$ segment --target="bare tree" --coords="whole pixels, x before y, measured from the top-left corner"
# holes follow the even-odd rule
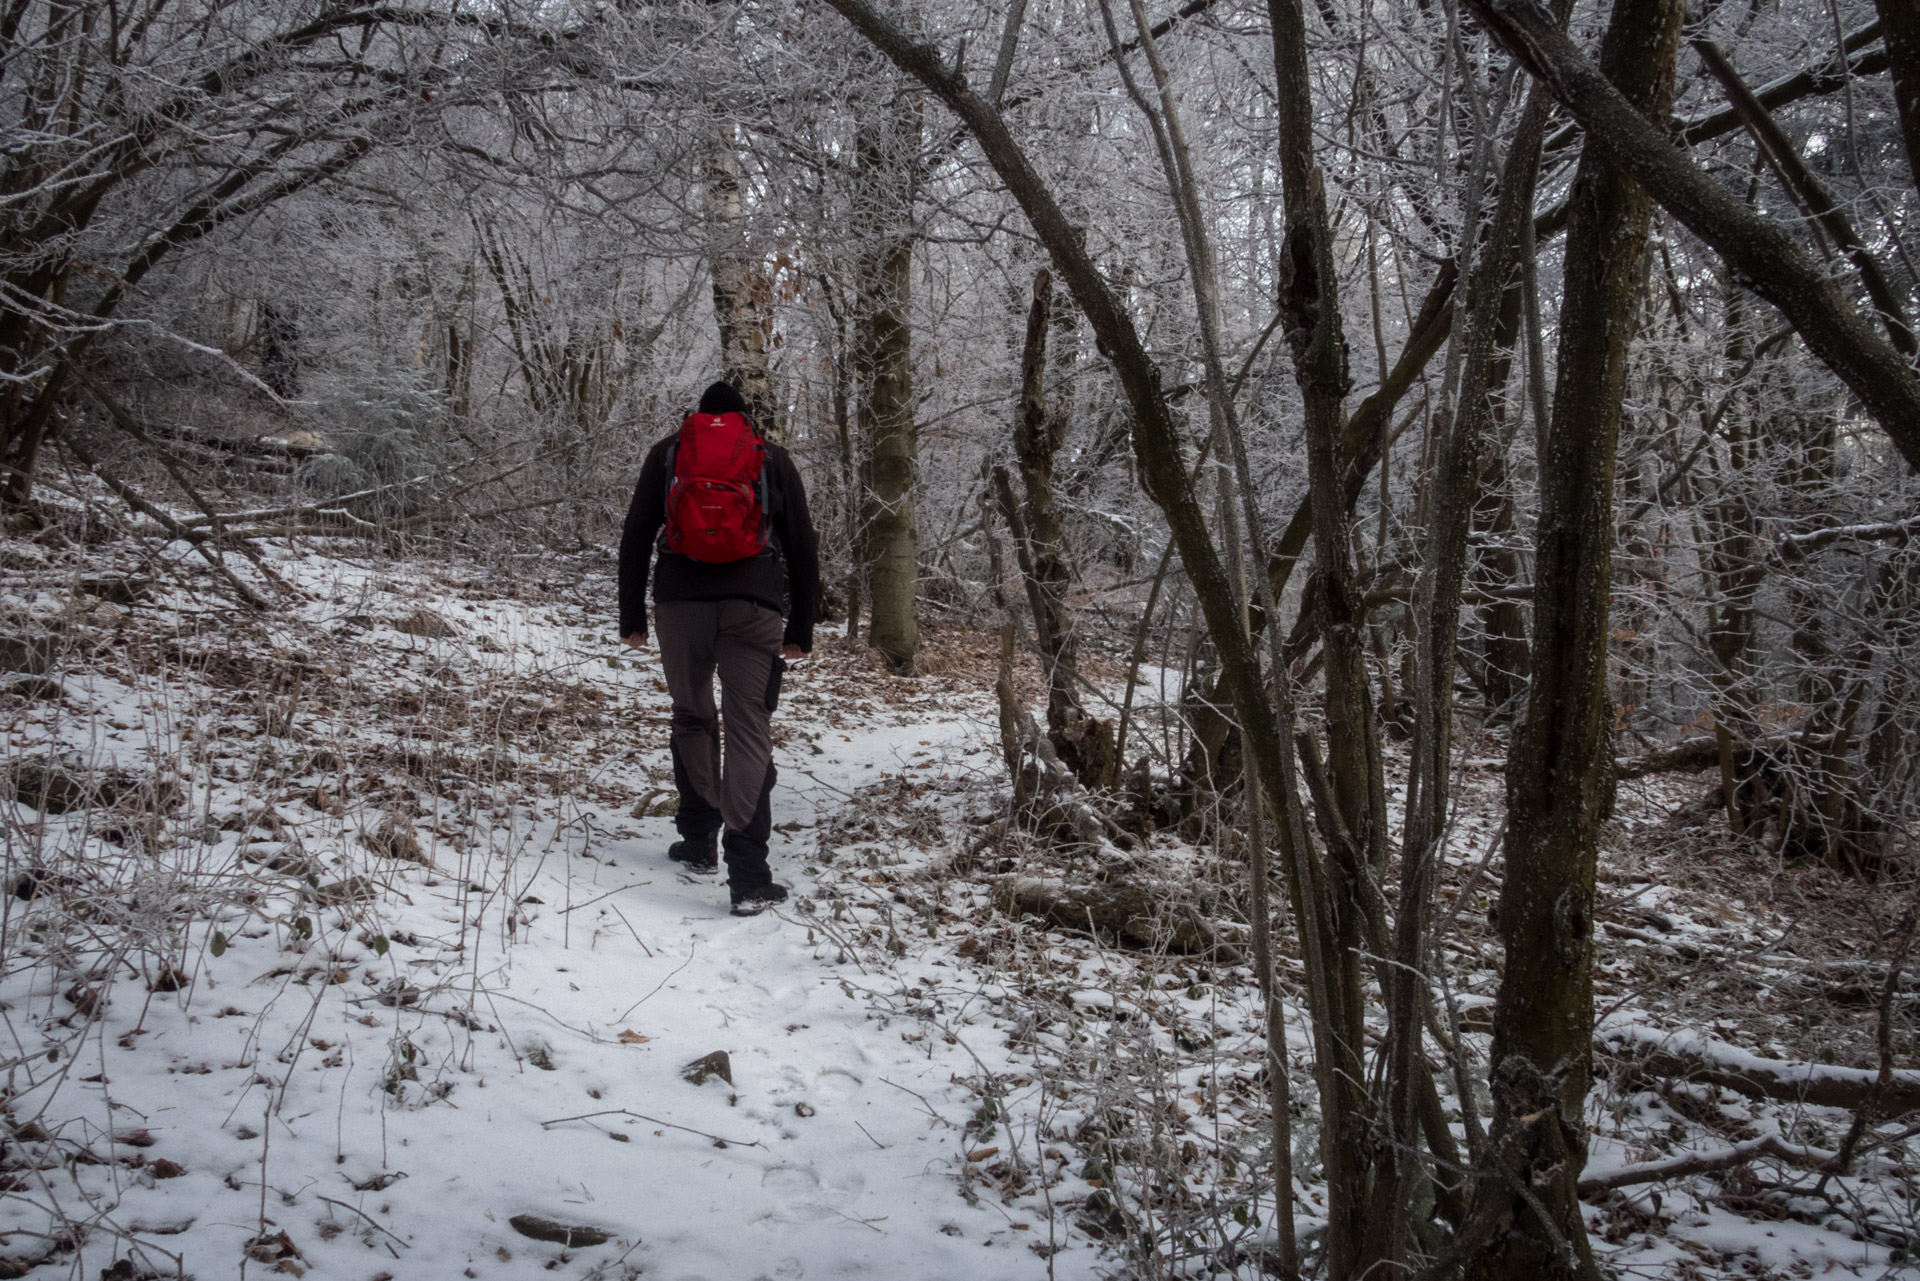
[[[1494,1109],[1486,1161],[1476,1176],[1473,1218],[1463,1237],[1467,1274],[1477,1278],[1600,1276],[1586,1242],[1577,1188],[1586,1153],[1585,1105],[1591,1083],[1593,906],[1598,833],[1612,803],[1611,706],[1607,678],[1615,455],[1651,202],[1608,153],[1588,145],[1572,193],[1554,405],[1544,444],[1534,586],[1533,679],[1508,765],[1507,876],[1500,895],[1500,927],[1507,954],[1496,1010],[1490,1074]],[[1601,64],[1612,85],[1643,116],[1658,120],[1667,116],[1683,7],[1675,0],[1617,0],[1602,47]]]
[[[153,3],[126,15],[103,3],[17,5],[8,11],[8,42],[0,111],[21,142],[0,173],[8,209],[0,227],[0,376],[0,453],[9,469],[5,493],[13,503],[27,499],[42,445],[51,433],[72,362],[81,359],[151,272],[181,248],[350,170],[457,76],[467,47],[459,42],[417,62],[401,49],[456,24],[451,10],[430,4],[414,10],[337,9],[309,18],[294,7],[209,2],[178,11]],[[100,236],[134,248],[108,272],[81,270],[80,261],[106,249]],[[360,38],[360,53],[335,59],[314,52],[350,31]]]

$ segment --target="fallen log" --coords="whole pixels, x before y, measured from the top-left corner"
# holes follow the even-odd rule
[[[307,431],[243,437],[224,436],[184,424],[168,424],[156,422],[149,426],[150,431],[167,439],[213,453],[240,458],[269,458],[274,460],[297,461],[328,452],[329,447],[325,441]]]
[[[1696,735],[1636,757],[1617,758],[1615,764],[1615,777],[1622,781],[1660,773],[1691,772],[1719,768],[1719,741],[1712,735]],[[1736,740],[1736,753],[1746,769],[1754,759],[1776,759],[1798,748],[1818,750],[1828,745],[1831,736],[1798,731],[1748,740]]]
[[[1010,877],[998,883],[993,894],[997,903],[1008,913],[1034,915],[1061,929],[1095,934],[1129,948],[1161,948],[1176,954],[1212,954],[1225,964],[1237,963],[1243,952],[1242,943],[1225,928],[1160,885],[1126,878],[1107,882],[1073,883],[1054,878]]]
[[[1618,759],[1615,764],[1615,779],[1628,780],[1659,773],[1678,772],[1694,772],[1719,766],[1717,741],[1709,736],[1700,736],[1638,757]]]
[[[1801,1169],[1824,1170],[1836,1163],[1839,1154],[1827,1150],[1788,1143],[1775,1136],[1766,1136],[1715,1150],[1682,1154],[1663,1160],[1629,1165],[1582,1177],[1578,1185],[1579,1196],[1585,1198],[1622,1187],[1674,1180],[1739,1167],[1761,1157],[1772,1158]]]
[[[1595,1040],[1597,1049],[1646,1074],[1720,1087],[1749,1098],[1795,1103],[1856,1111],[1875,1093],[1878,1072],[1802,1061],[1766,1059],[1726,1043],[1689,1033],[1637,1025],[1604,1029]],[[1920,1071],[1895,1071],[1875,1104],[1876,1115],[1883,1121],[1920,1110]]]

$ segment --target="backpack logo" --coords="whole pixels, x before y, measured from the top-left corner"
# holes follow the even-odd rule
[[[757,431],[740,413],[710,414],[694,413],[684,420],[669,460],[670,480],[666,498],[666,549],[711,564],[731,563],[758,555],[768,544],[764,466],[766,448]]]

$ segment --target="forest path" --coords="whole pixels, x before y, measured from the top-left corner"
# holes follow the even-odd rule
[[[166,595],[112,624],[116,646],[68,669],[65,700],[16,720],[11,750],[191,779],[155,860],[105,840],[84,815],[38,816],[44,856],[116,895],[202,903],[163,947],[186,976],[179,991],[149,992],[136,976],[166,963],[135,948],[91,965],[102,1003],[91,1026],[73,1017],[72,974],[50,965],[17,966],[0,985],[22,1053],[49,1047],[60,1063],[15,1086],[15,1113],[98,1158],[41,1198],[94,1228],[76,1253],[85,1276],[124,1256],[160,1275],[296,1274],[350,1277],[971,1278],[1092,1275],[1096,1256],[1084,1240],[1047,1261],[1048,1223],[1021,1207],[962,1192],[967,1154],[995,1146],[974,1124],[982,1065],[1007,1061],[1000,1024],[941,1002],[937,965],[901,940],[939,934],[933,918],[896,905],[887,868],[927,860],[963,807],[981,808],[997,770],[988,696],[967,672],[898,681],[831,636],[789,675],[777,722],[774,870],[795,896],[777,915],[731,918],[722,881],[683,875],[665,858],[672,820],[631,811],[667,796],[666,699],[655,656],[614,649],[605,564],[507,592],[490,576],[289,553],[278,566],[307,599],[273,620],[208,625],[192,602]],[[529,1240],[516,1215],[605,1232],[601,1245]],[[728,1053],[733,1080],[690,1084],[682,1069],[715,1050]],[[0,1201],[0,1228],[45,1229],[27,1197]]]
[[[70,565],[7,570],[11,625],[49,646],[49,676],[10,687],[0,777],[41,799],[11,804],[0,936],[0,1035],[6,1036],[0,1275],[37,1259],[36,1275],[227,1278],[239,1274],[367,1278],[1087,1278],[1121,1267],[1115,1234],[1152,1217],[1163,1259],[1255,1269],[1270,1235],[1262,1014],[1245,966],[1015,921],[994,899],[1023,877],[1131,880],[1201,909],[1240,878],[1236,863],[1166,830],[1135,851],[1064,854],[994,834],[1006,797],[991,684],[998,646],[983,633],[928,629],[927,675],[900,680],[830,632],[789,677],[776,721],[775,872],[796,894],[777,915],[733,919],[718,879],[683,876],[669,861],[668,701],[654,656],[616,647],[607,559],[545,556],[480,567],[276,548],[277,568],[301,593],[271,616],[236,611],[196,577],[160,581],[130,609],[75,592]],[[1853,995],[1869,951],[1853,942],[1869,888],[1818,868],[1765,868],[1693,819],[1700,782],[1680,776],[1625,787],[1605,845],[1597,991],[1610,1033],[1853,1068],[1872,1066],[1871,1006]],[[1738,1200],[1752,1173],[1640,1186],[1587,1212],[1610,1269],[1632,1278],[1878,1276],[1912,1269],[1889,1245],[1851,1240],[1862,1221],[1887,1240],[1914,1224],[1911,1168],[1898,1141],[1842,1185],[1859,1210]],[[1596,1173],[1766,1137],[1831,1148],[1851,1114],[1615,1071],[1590,1105]],[[1442,897],[1469,896],[1456,924],[1458,995],[1484,1007],[1497,980],[1488,884],[1467,884],[1500,827],[1501,761],[1483,744],[1465,754]],[[1295,1223],[1307,1241],[1321,1223],[1311,1110],[1296,1119]],[[1305,1022],[1288,1002],[1295,1098],[1310,1097]],[[687,1063],[725,1050],[733,1080],[686,1081]],[[112,544],[88,555],[88,573],[129,570]]]

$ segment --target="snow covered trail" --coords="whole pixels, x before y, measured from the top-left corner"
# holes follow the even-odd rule
[[[536,1267],[493,1257],[500,1246],[543,1266],[562,1251],[528,1246],[504,1222],[516,1212],[599,1226],[640,1245],[626,1259],[664,1277],[1044,1276],[1045,1265],[1021,1247],[1038,1238],[984,1202],[971,1209],[955,1191],[965,1099],[948,1078],[970,1067],[956,1051],[931,1055],[874,1026],[866,1000],[823,960],[796,919],[726,917],[720,888],[667,872],[660,837],[618,841],[610,851],[622,878],[631,867],[653,868],[649,882],[607,898],[653,952],[649,957],[626,928],[596,928],[590,946],[554,947],[559,926],[546,916],[517,950],[502,995],[530,1007],[499,1014],[524,1040],[542,1036],[552,1071],[513,1066],[495,1051],[498,1076],[453,1101],[465,1116],[434,1109],[386,1116],[394,1160],[411,1178],[383,1194],[395,1219],[416,1228],[415,1251],[468,1263],[480,1275],[531,1275]],[[716,1050],[729,1053],[734,1081],[692,1086],[680,1077],[683,1064]],[[791,878],[798,854],[790,840],[774,861]],[[799,809],[810,798],[788,792],[781,810]],[[583,1272],[599,1260],[583,1250],[575,1258]]]
[[[985,751],[987,706],[963,680],[888,684],[851,653],[794,665],[783,702],[774,867],[796,898],[779,916],[729,917],[723,882],[681,875],[665,857],[672,821],[627,813],[665,777],[664,702],[652,656],[611,656],[590,612],[496,598],[477,606],[457,590],[290,559],[317,601],[257,644],[227,637],[228,653],[289,654],[342,664],[365,697],[316,699],[285,742],[243,726],[232,706],[192,707],[175,671],[167,698],[133,665],[69,680],[80,716],[43,715],[16,732],[15,749],[83,750],[111,719],[136,740],[111,758],[121,767],[175,753],[190,804],[154,858],[101,840],[101,822],[18,809],[49,857],[66,848],[87,892],[171,910],[171,925],[104,956],[27,943],[2,981],[15,1143],[41,1144],[48,1157],[0,1203],[0,1256],[43,1259],[44,1273],[91,1277],[124,1258],[135,1276],[535,1277],[1076,1277],[1096,1274],[1095,1250],[1022,1207],[971,1193],[962,1167],[992,1157],[969,1078],[1010,1058],[992,1018],[927,1023],[898,1013],[908,997],[944,1009],[901,939],[831,907],[862,866],[821,867],[819,829],[861,794],[920,795]],[[598,730],[516,740],[498,728],[523,712],[527,689],[551,708],[607,708]],[[393,707],[478,706],[504,685],[524,692],[463,719],[394,729]],[[314,630],[339,616],[343,599],[354,607],[347,652],[326,652]],[[690,1083],[683,1069],[720,1050],[733,1078]],[[8,909],[16,932],[52,911],[46,894]],[[475,762],[510,765],[515,784],[475,782]],[[460,624],[435,636],[408,607]],[[48,1223],[89,1226],[51,1245]]]
[[[778,916],[730,918],[723,885],[670,864],[668,702],[655,658],[614,645],[605,561],[546,558],[493,570],[302,552],[276,564],[304,597],[273,617],[241,615],[175,586],[128,610],[72,592],[68,574],[0,568],[6,622],[51,656],[47,676],[0,686],[0,815],[6,835],[0,942],[0,1276],[353,1278],[1067,1278],[1126,1275],[1125,1250],[1151,1243],[1159,1275],[1258,1274],[1272,1236],[1262,1014],[1250,970],[1231,955],[1119,944],[1021,911],[1010,889],[1048,877],[1134,881],[1232,927],[1237,864],[1162,830],[1134,850],[1060,855],[993,825],[1007,801],[990,682],[998,648],[984,635],[930,632],[931,675],[900,681],[833,636],[790,674],[776,721],[775,872],[796,894]],[[1787,901],[1755,893],[1750,859],[1674,832],[1691,784],[1672,779],[1623,806],[1608,839],[1597,994],[1608,1000],[1608,1035],[1808,1073],[1810,1056],[1860,1079],[1862,1018],[1840,1025],[1838,998],[1810,1007]],[[1822,1200],[1770,1158],[1694,1178],[1628,1186],[1587,1208],[1595,1246],[1618,1275],[1654,1279],[1909,1275],[1918,1204],[1907,1140],[1895,1131]],[[1845,1110],[1648,1076],[1617,1055],[1591,1105],[1595,1174],[1719,1152],[1833,1150],[1852,1119]],[[1484,1009],[1497,982],[1479,852],[1499,829],[1499,757],[1467,756],[1448,891],[1467,897],[1456,927],[1460,1000]],[[1291,1000],[1296,1228],[1308,1243],[1324,1223],[1305,1019]],[[1854,975],[1862,960],[1836,927],[1819,974]],[[1836,923],[1858,896],[1802,875]],[[687,1080],[686,1067],[719,1051],[732,1079]],[[1483,1018],[1463,1032],[1485,1054]]]

